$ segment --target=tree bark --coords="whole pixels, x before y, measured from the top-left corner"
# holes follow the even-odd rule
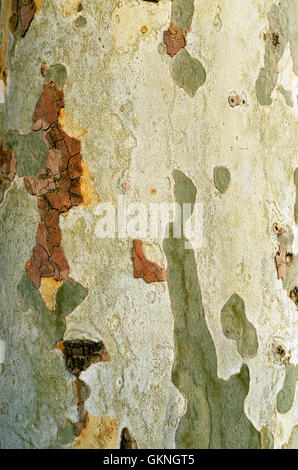
[[[297,184],[298,52],[297,30],[298,10],[295,0],[260,0],[224,2],[220,0],[87,0],[2,0],[1,5],[0,90],[0,203],[1,225],[0,250],[1,267],[0,352],[0,448],[193,449],[210,448],[298,448],[297,362],[298,298]]]

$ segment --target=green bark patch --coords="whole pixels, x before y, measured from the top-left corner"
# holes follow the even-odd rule
[[[285,447],[285,448],[290,449],[297,449],[298,447],[298,425],[297,425],[293,427],[290,438],[288,443]]]
[[[45,74],[44,78],[46,83],[50,81],[50,80],[54,80],[57,83],[58,87],[62,89],[64,85],[67,78],[67,71],[64,65],[60,64],[55,64],[50,67]]]
[[[190,96],[194,96],[199,87],[203,85],[206,79],[206,72],[203,66],[199,60],[191,57],[185,48],[179,50],[176,55],[172,58],[170,68],[173,79],[176,85],[184,89]]]
[[[194,0],[173,0],[171,18],[172,23],[186,31],[190,28],[194,12]]]
[[[293,70],[296,75],[298,75],[298,38],[297,31],[298,9],[298,5],[297,0],[284,0],[284,8],[286,12],[287,10],[288,16],[288,35],[291,47],[291,51],[293,60]]]
[[[295,221],[296,225],[298,225],[298,168],[296,168],[294,174],[294,183],[296,187],[296,197],[294,209],[294,213]]]
[[[264,449],[274,449],[274,437],[270,430],[265,426],[261,429],[260,433],[261,439],[261,448]]]
[[[187,411],[180,421],[176,435],[176,448],[260,448],[260,434],[254,427],[245,414],[244,409],[244,402],[249,390],[250,375],[248,367],[243,364],[240,373],[231,376],[227,381],[217,378],[217,360],[215,347],[206,322],[194,253],[190,243],[185,237],[172,239],[173,223],[169,227],[170,237],[165,239],[163,246],[168,265],[167,275],[171,305],[175,323],[174,333],[175,353],[175,359],[172,373],[173,383],[187,397]],[[180,171],[176,170],[172,173],[175,181],[175,198],[178,203],[190,203],[193,207],[196,197],[196,189],[191,180]]]
[[[282,389],[279,392],[277,396],[277,409],[279,413],[284,414],[288,412],[292,408],[294,400],[295,395],[296,383],[296,366],[293,364],[286,364],[286,373]]]
[[[84,27],[87,23],[87,21],[85,17],[80,15],[75,21],[75,25],[78,27]]]
[[[58,290],[56,294],[56,298],[57,308],[56,312],[59,315],[65,316],[69,314],[80,304],[81,304],[88,294],[88,289],[78,282],[70,278],[68,280],[64,281],[62,285]]]
[[[58,431],[58,435],[57,435],[59,443],[62,445],[66,445],[71,443],[75,440],[76,436],[76,427],[74,423],[68,419],[65,419],[61,426],[59,427]]]
[[[0,187],[0,204],[3,201],[5,193],[9,187],[11,183],[10,181],[5,181],[5,183],[4,181]]]
[[[258,342],[256,330],[252,323],[247,320],[245,313],[245,304],[242,298],[238,294],[233,294],[221,310],[221,321],[224,334],[227,338],[237,341],[238,352],[244,357],[253,357],[257,354],[258,346]]]
[[[228,169],[226,167],[222,166],[218,166],[214,168],[213,179],[214,177],[214,183],[216,187],[221,193],[225,193],[229,186],[231,179],[230,173]]]
[[[32,311],[33,320],[37,328],[39,328],[50,347],[55,347],[57,341],[63,337],[66,327],[65,319],[51,311],[46,307],[38,289],[37,290],[33,283],[25,273],[18,285],[18,289],[23,303],[23,307],[25,311],[30,308]]]
[[[32,309],[34,323],[41,331],[46,340],[51,347],[55,347],[57,342],[62,339],[66,329],[65,317],[75,309],[86,297],[88,293],[88,289],[83,286],[79,283],[70,278],[66,281],[63,284],[57,292],[56,297],[56,301],[57,307],[55,311],[52,311],[47,308],[38,290],[28,276],[25,273],[18,285],[18,289],[23,303],[24,310]]]
[[[289,107],[293,107],[294,105],[294,103],[292,93],[291,91],[287,90],[282,86],[280,85],[278,88],[278,89],[283,96],[284,96],[286,103]]]
[[[286,44],[289,40],[291,47],[291,51],[294,63],[294,73],[298,74],[298,39],[296,31],[296,27],[298,15],[298,8],[296,0],[281,0],[278,5],[273,5],[268,14],[269,25],[269,29],[264,36],[265,42],[265,47],[264,66],[260,71],[259,75],[256,82],[256,93],[258,101],[262,105],[270,105],[272,101],[271,95],[277,84],[278,76],[277,65],[281,58],[284,52]],[[291,102],[289,101],[289,97],[284,95],[288,105],[291,106]]]
[[[171,14],[171,22],[168,30],[164,32],[163,38],[167,48],[167,52],[172,58],[170,66],[170,70],[175,84],[183,89],[192,97],[194,96],[198,88],[203,85],[206,79],[206,72],[203,66],[199,60],[191,57],[185,48],[186,44],[186,36],[192,22],[194,11],[194,0],[173,0]]]
[[[38,131],[34,132],[32,131],[25,135],[21,135],[16,131],[10,131],[4,136],[6,145],[14,150],[17,155],[17,172],[18,176],[22,176],[35,177],[45,166],[46,161],[47,149],[42,139],[42,131]]]

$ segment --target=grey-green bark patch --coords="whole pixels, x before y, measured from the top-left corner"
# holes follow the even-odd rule
[[[57,314],[65,316],[69,314],[87,297],[88,293],[88,288],[85,288],[82,284],[70,278],[68,280],[64,281],[62,285],[58,290],[56,294]]]
[[[33,283],[25,273],[18,285],[18,289],[23,303],[23,307],[25,311],[30,308],[32,309],[33,319],[36,327],[40,329],[49,346],[55,347],[57,341],[63,337],[66,327],[65,319],[51,311],[46,307],[38,289],[37,290]]]
[[[2,202],[6,191],[9,187],[11,183],[10,181],[5,181],[7,182],[4,182],[2,186],[0,188],[0,203]]]
[[[289,107],[293,107],[294,105],[294,103],[292,93],[291,91],[284,89],[284,88],[281,84],[278,88],[278,89],[283,96],[284,96],[286,103]]]
[[[206,79],[206,72],[203,66],[199,60],[191,57],[185,48],[183,48],[172,58],[170,66],[171,73],[174,81],[176,85],[184,89],[190,96],[194,96],[198,88],[203,85]]]
[[[221,166],[218,166],[214,168],[213,178],[214,176],[214,183],[217,189],[222,193],[223,193],[227,190],[231,180],[231,178],[229,170],[225,167]]]
[[[297,32],[298,10],[298,5],[297,0],[288,0],[284,1],[285,6],[284,7],[288,13],[288,35],[291,46],[291,50],[293,61],[293,69],[295,74],[298,75],[298,36]]]
[[[261,429],[260,433],[261,441],[261,448],[264,449],[274,449],[274,437],[270,430],[265,426]]]
[[[293,427],[290,438],[288,444],[284,447],[287,449],[298,449],[298,425],[297,425]]]
[[[270,105],[272,102],[271,94],[277,83],[278,77],[278,73],[276,70],[276,66],[282,56],[286,43],[287,35],[287,18],[282,8],[277,5],[273,5],[268,15],[269,25],[269,30],[266,34],[265,43],[265,54],[264,61],[265,65],[260,72],[256,82],[256,92],[259,102],[263,105]]]
[[[175,358],[172,376],[174,385],[187,397],[187,411],[180,421],[176,435],[176,442],[177,448],[260,448],[260,434],[254,427],[245,414],[244,409],[244,401],[248,393],[250,377],[248,367],[243,365],[240,372],[226,381],[217,377],[217,360],[215,347],[206,322],[198,276],[196,262],[193,249],[185,249],[185,243],[191,248],[190,242],[184,238],[166,238],[163,245],[168,264],[167,276],[172,309],[175,321],[174,337],[175,347]],[[175,182],[175,198],[178,203],[189,202],[193,207],[196,197],[196,189],[192,181],[180,171],[174,170],[173,175]],[[173,232],[173,224],[170,224],[170,237]]]
[[[87,22],[86,18],[80,15],[75,21],[75,25],[78,27],[84,27],[87,23]]]
[[[191,25],[194,12],[194,0],[173,0],[171,18],[172,23],[187,31]]]
[[[296,383],[296,366],[293,364],[286,364],[286,373],[282,389],[279,392],[277,396],[277,408],[278,412],[284,414],[288,412],[292,408],[294,400],[295,395]]]
[[[17,172],[18,176],[27,176],[31,178],[37,175],[45,167],[46,161],[47,149],[42,139],[42,131],[32,131],[25,135],[21,135],[16,131],[10,131],[5,136],[5,144],[17,153]]]
[[[290,41],[292,55],[294,63],[294,73],[298,74],[298,43],[297,30],[296,26],[298,17],[298,8],[296,0],[281,0],[278,5],[273,5],[268,14],[269,25],[269,29],[265,36],[265,47],[264,66],[260,71],[259,75],[256,82],[256,95],[261,105],[270,105],[272,102],[271,94],[276,86],[278,78],[278,73],[276,67],[282,56],[287,42]],[[286,102],[289,106],[289,101],[285,95]]]
[[[57,292],[56,297],[56,301],[57,307],[55,311],[49,310],[46,306],[41,296],[39,291],[25,273],[18,285],[18,289],[23,303],[24,310],[32,309],[34,321],[36,325],[42,332],[46,340],[50,346],[54,347],[56,346],[56,342],[62,339],[65,332],[66,326],[64,317],[73,311],[88,295],[88,289],[78,282],[77,282],[70,278],[64,282]]]
[[[68,419],[65,419],[61,426],[59,427],[57,435],[59,443],[62,445],[66,445],[71,443],[75,440],[76,436],[76,428],[74,423]]]
[[[186,203],[191,204],[191,212],[193,211],[193,207],[195,203],[197,191],[194,185],[191,180],[184,175],[184,173],[178,170],[173,170],[173,177],[175,181],[175,197],[176,201],[180,204]]]
[[[253,357],[257,354],[258,346],[258,342],[256,330],[252,323],[247,320],[245,313],[245,304],[242,298],[238,294],[233,294],[221,310],[221,321],[224,334],[227,338],[237,341],[238,352],[244,357]]]
[[[67,78],[67,71],[64,65],[60,64],[55,64],[50,67],[47,72],[44,78],[45,78],[45,82],[50,82],[48,81],[53,80],[57,83],[58,87],[62,89],[64,85]]]
[[[296,168],[294,174],[294,183],[296,187],[296,197],[294,209],[294,213],[295,221],[296,225],[298,225],[298,168]]]
[[[298,308],[297,290],[298,286],[298,278],[297,280],[298,272],[298,255],[292,254],[289,262],[287,265],[286,274],[284,279],[283,280],[283,286],[287,291],[287,293],[290,297],[295,303]],[[288,252],[291,253],[290,249]]]

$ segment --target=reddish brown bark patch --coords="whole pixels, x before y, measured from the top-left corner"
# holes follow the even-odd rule
[[[74,383],[74,389],[77,407],[78,412],[79,416],[79,421],[75,423],[76,433],[77,438],[80,435],[82,430],[86,427],[88,420],[88,412],[85,408],[85,401],[89,398],[90,394],[90,390],[87,384],[81,380],[77,377]]]
[[[142,241],[140,240],[134,240],[133,244],[132,257],[134,269],[134,278],[142,278],[146,283],[159,282],[166,281],[166,271],[157,264],[146,259],[146,258],[143,252]]]
[[[171,23],[168,30],[164,31],[163,34],[163,40],[167,47],[167,54],[173,57],[180,49],[185,47],[187,43],[186,44],[185,31],[181,28],[176,26],[172,23]]]
[[[3,140],[0,147],[0,185],[2,185],[2,181],[6,180],[13,181],[14,177],[15,177],[16,171],[17,162],[16,153],[10,148],[8,147],[5,151],[4,147]]]
[[[36,6],[34,0],[12,0],[12,13],[10,19],[10,28],[13,33],[19,26],[21,36],[25,36],[34,17],[36,12]]]
[[[61,245],[61,235],[59,223],[60,214],[67,211],[83,202],[83,197],[81,191],[81,176],[83,175],[81,149],[80,141],[66,134],[59,123],[59,115],[64,106],[64,99],[63,92],[52,79],[49,83],[45,83],[43,92],[38,101],[33,116],[33,122],[32,131],[42,130],[44,143],[48,150],[45,168],[34,178],[23,177],[27,192],[38,197],[38,206],[41,218],[36,239],[36,244],[31,259],[27,262],[26,267],[29,276],[37,288],[40,288],[41,277],[53,277],[58,281],[67,279],[69,274],[69,266]]]
[[[4,147],[3,140],[0,146],[0,202],[2,201],[5,192],[8,187],[15,177],[16,171],[17,161],[16,154],[9,146],[5,151]]]

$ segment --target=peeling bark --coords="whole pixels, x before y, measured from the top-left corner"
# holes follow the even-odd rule
[[[139,279],[137,278],[142,278],[147,283],[157,282],[161,282],[166,281],[166,273],[164,269],[163,269],[155,263],[147,260],[143,252],[142,241],[140,240],[134,240],[133,244],[132,257],[134,269],[134,278]]]

